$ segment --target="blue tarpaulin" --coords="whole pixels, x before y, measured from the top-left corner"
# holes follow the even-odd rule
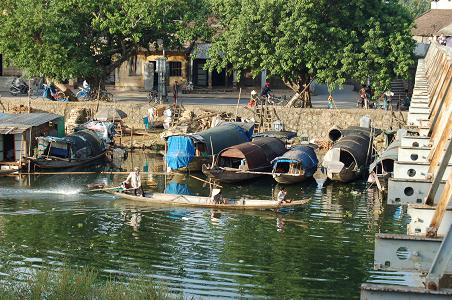
[[[190,191],[188,186],[189,185],[176,182],[169,182],[165,189],[165,194],[187,195],[192,195],[191,191]]]
[[[186,136],[170,136],[168,139],[168,149],[166,157],[167,164],[171,169],[175,170],[180,168],[185,167],[192,161],[195,153],[195,149],[194,144],[191,138]]]

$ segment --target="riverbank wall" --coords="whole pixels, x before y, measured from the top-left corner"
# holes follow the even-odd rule
[[[359,121],[362,116],[369,116],[372,121],[374,127],[385,129],[398,128],[400,122],[406,123],[406,112],[395,112],[380,110],[350,109],[319,109],[315,108],[311,109],[276,107],[275,110],[277,116],[283,123],[286,130],[296,131],[299,136],[304,136],[310,139],[315,138],[322,139],[327,138],[328,131],[331,127],[336,126],[343,128],[350,126],[359,125]],[[147,114],[147,110],[151,107],[148,103],[126,102],[109,103],[101,102],[57,102],[42,100],[30,100],[31,112],[49,112],[61,115],[68,119],[71,109],[78,108],[84,108],[94,113],[98,110],[104,107],[114,107],[125,112],[128,116],[124,120],[125,125],[131,128],[138,129],[144,129],[143,117]],[[9,113],[14,113],[20,111],[28,111],[29,101],[25,98],[18,98],[16,99],[0,99],[0,112]],[[214,112],[223,112],[235,114],[236,110],[236,106],[230,105],[191,105],[184,105],[185,109],[191,110],[196,114],[206,110]],[[254,115],[252,111],[241,105],[238,110],[238,116],[248,119],[251,119]]]

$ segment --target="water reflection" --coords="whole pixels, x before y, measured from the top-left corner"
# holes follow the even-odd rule
[[[336,299],[359,298],[359,285],[366,280],[390,283],[404,281],[404,276],[371,271],[373,264],[374,236],[376,232],[404,232],[404,212],[400,211],[400,217],[394,218],[396,210],[382,205],[381,200],[360,183],[345,185],[335,184],[324,186],[322,179],[287,187],[288,197],[293,198],[311,197],[311,202],[307,207],[280,211],[234,212],[217,210],[145,205],[116,199],[111,195],[98,192],[86,192],[86,185],[97,181],[113,185],[123,181],[126,175],[114,175],[34,176],[17,179],[10,177],[0,179],[0,280],[12,280],[6,274],[24,273],[30,268],[55,268],[63,263],[94,267],[107,277],[111,275],[147,276],[165,284],[174,292],[181,293],[186,297],[227,298],[267,298],[290,299],[309,298],[313,299],[332,298],[332,290]],[[187,193],[207,196],[210,192],[209,185],[188,175],[173,177],[153,174],[162,171],[162,157],[148,156],[137,153],[129,156],[122,168],[129,171],[132,166],[142,166],[145,189],[149,191]],[[224,185],[223,192],[227,197],[236,198],[244,197],[270,199],[278,188],[271,178],[264,178],[241,185]],[[82,189],[83,193],[67,193]]]

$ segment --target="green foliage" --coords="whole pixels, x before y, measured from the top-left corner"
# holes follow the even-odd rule
[[[369,76],[378,90],[382,91],[389,87],[390,80],[395,77],[407,77],[409,68],[414,62],[412,53],[414,45],[411,36],[412,19],[404,8],[393,1],[370,0],[263,0],[259,1],[249,0],[211,0],[215,14],[220,21],[221,27],[220,33],[215,37],[210,52],[209,68],[221,69],[230,64],[238,71],[250,69],[255,76],[263,69],[267,69],[270,75],[282,78],[287,84],[297,90],[301,90],[304,84],[314,77],[320,82],[327,83],[331,86],[342,84],[350,78],[365,82]]]
[[[89,269],[82,269],[78,270],[69,268],[65,268],[57,272],[42,270],[33,273],[27,281],[23,283],[17,283],[13,285],[3,285],[0,289],[0,299],[11,299],[9,300],[30,299],[37,300],[44,299],[51,300],[90,299],[109,300],[107,299],[129,300],[180,299],[173,294],[168,293],[165,288],[156,285],[152,282],[143,278],[121,282],[113,279],[107,280],[102,280],[99,276],[97,272]]]
[[[163,39],[166,47],[175,47],[195,40],[201,36],[208,37],[207,23],[207,9],[203,1],[193,0],[60,0],[37,1],[33,0],[5,0],[0,2],[0,11],[4,12],[0,20],[0,53],[13,60],[14,65],[24,70],[32,76],[44,76],[58,79],[78,77],[105,77],[120,64],[134,55],[142,48],[146,49],[158,39]]]
[[[431,1],[429,0],[399,0],[399,3],[407,9],[413,17],[417,17],[428,11],[430,9]]]

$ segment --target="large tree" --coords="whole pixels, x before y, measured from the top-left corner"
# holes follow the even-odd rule
[[[310,95],[307,86],[313,78],[332,87],[342,84],[348,79],[354,79],[365,82],[370,78],[378,92],[389,88],[391,79],[395,77],[407,78],[409,67],[414,63],[412,54],[414,45],[410,33],[412,19],[406,10],[395,1],[367,0],[211,0],[214,12],[221,26],[217,33],[210,51],[209,67],[221,69],[231,64],[236,71],[248,69],[256,75],[265,69],[273,76],[282,78],[294,91],[303,96],[303,106],[310,106]]]
[[[432,0],[399,0],[399,3],[407,9],[413,17],[417,17],[421,15],[430,9],[431,4]]]
[[[208,33],[207,22],[208,8],[202,0],[58,0],[1,0],[0,8],[0,52],[12,60],[13,64],[31,76],[44,76],[58,81],[67,78],[89,78],[95,82],[101,82],[118,66],[135,55],[142,48],[146,49],[158,39],[162,39],[167,47],[177,47],[187,42],[192,42]]]

